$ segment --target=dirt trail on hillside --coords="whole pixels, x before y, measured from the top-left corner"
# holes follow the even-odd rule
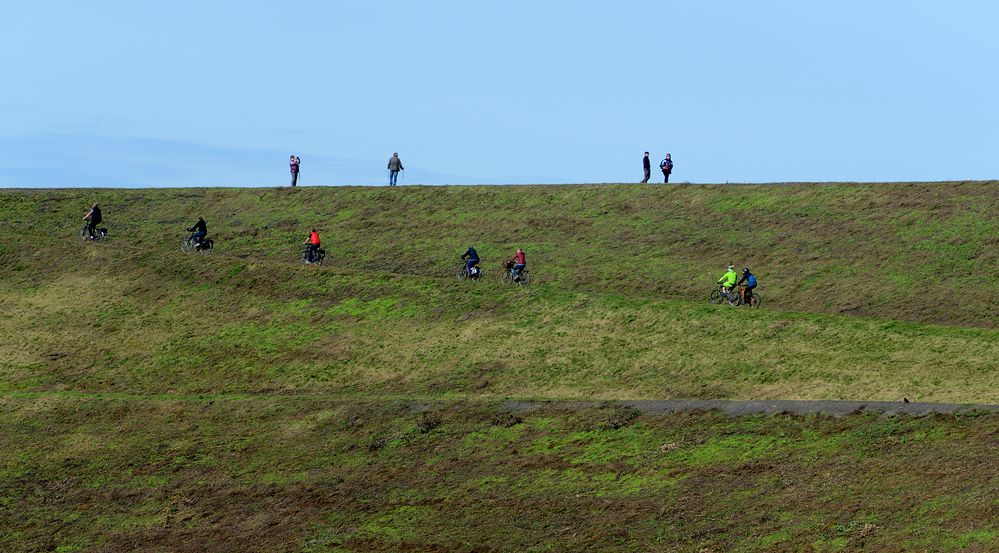
[[[545,407],[570,409],[574,410],[607,406],[631,407],[650,415],[687,411],[704,411],[717,410],[732,416],[787,413],[802,415],[812,413],[839,416],[860,412],[871,412],[889,415],[903,414],[910,415],[923,415],[939,413],[950,414],[978,411],[999,412],[999,404],[916,403],[875,401],[806,400],[622,400],[618,401],[506,401],[503,406],[513,411],[529,411]]]
[[[65,393],[41,392],[0,392],[0,398],[20,399],[69,398],[86,400],[159,401],[188,401],[201,403],[219,401],[249,401],[266,398],[275,399],[370,403],[389,402],[406,405],[413,411],[429,411],[442,404],[458,403],[471,400],[482,405],[494,405],[503,410],[514,412],[528,412],[543,409],[575,411],[589,409],[631,407],[647,415],[716,410],[731,416],[762,414],[819,414],[839,416],[865,412],[890,415],[965,414],[975,412],[999,413],[999,404],[905,402],[828,400],[699,400],[695,399],[631,400],[570,400],[560,399],[544,400],[472,398],[453,398],[439,401],[401,396],[375,396],[362,398],[320,394],[243,394],[153,395],[118,393]]]

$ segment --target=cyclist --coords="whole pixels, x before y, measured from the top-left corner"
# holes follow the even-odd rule
[[[91,241],[96,239],[96,226],[102,222],[102,213],[97,203],[94,203],[90,211],[84,216],[82,220],[88,221],[86,228]]]
[[[755,275],[750,272],[749,268],[743,268],[742,273],[742,278],[738,281],[737,285],[741,285],[745,281],[746,286],[743,300],[745,304],[750,305],[752,300],[753,292],[757,285],[757,280]]]
[[[470,277],[471,276],[476,276],[479,270],[477,266],[480,261],[479,255],[472,245],[469,245],[467,250],[461,257],[462,260],[467,259],[466,265],[466,269]]]
[[[718,283],[721,287],[721,292],[729,301],[731,303],[733,297],[731,293],[738,279],[738,276],[734,269],[734,265],[730,264],[727,267],[727,271],[718,281]]]
[[[512,264],[511,270],[514,278],[514,282],[519,282],[521,273],[526,267],[526,256],[523,249],[518,248],[513,258],[507,261],[507,265]]]
[[[307,257],[307,262],[312,263],[320,247],[321,241],[318,233],[314,227],[311,231],[307,240],[304,244],[308,246]]]
[[[195,242],[195,248],[199,249],[207,235],[207,226],[205,220],[200,216],[199,219],[193,226],[186,229],[189,232],[194,232],[194,234],[189,238]]]

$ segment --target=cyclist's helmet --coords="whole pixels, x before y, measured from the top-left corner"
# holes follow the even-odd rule
[[[749,274],[750,272],[751,271],[747,268],[743,268],[742,272],[744,273],[742,274]]]
[[[734,265],[730,264],[727,267],[728,270],[734,270]]]

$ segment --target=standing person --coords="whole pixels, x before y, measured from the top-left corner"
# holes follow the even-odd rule
[[[664,183],[668,183],[669,179],[673,166],[673,162],[671,158],[671,154],[667,153],[665,157],[661,162],[660,167],[664,175]]]
[[[387,167],[390,173],[389,182],[389,186],[397,186],[397,178],[400,171],[405,170],[397,153],[394,153],[388,162]]]
[[[87,230],[90,240],[96,240],[96,225],[102,222],[102,213],[97,203],[93,203],[91,210],[83,217],[83,220],[87,221]]]
[[[644,178],[641,182],[642,184],[648,183],[651,175],[651,171],[650,152],[646,151],[644,154],[643,160]]]
[[[291,180],[291,186],[294,187],[296,186],[300,170],[300,158],[294,154],[290,156],[289,166],[290,164]]]

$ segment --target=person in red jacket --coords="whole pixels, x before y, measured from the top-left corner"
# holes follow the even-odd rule
[[[518,248],[513,258],[507,261],[508,264],[513,262],[512,272],[515,282],[519,282],[521,273],[526,267],[526,256],[523,249]]]
[[[319,250],[321,242],[319,235],[314,227],[311,231],[307,240],[304,244],[308,246],[307,260],[310,264],[315,258],[316,252]]]

